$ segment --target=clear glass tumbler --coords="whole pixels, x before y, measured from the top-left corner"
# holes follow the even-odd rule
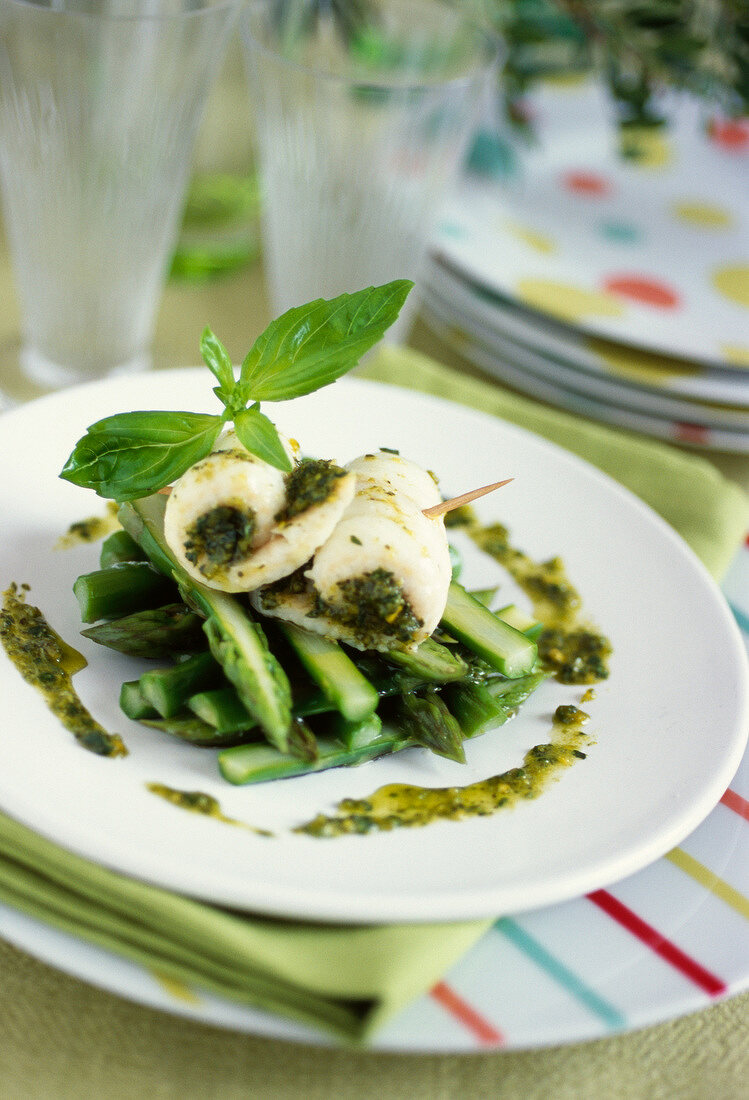
[[[276,313],[319,296],[326,297],[399,278],[418,279],[430,237],[446,195],[458,172],[484,96],[496,78],[498,42],[465,14],[470,5],[428,0],[358,0],[334,5],[312,0],[251,0],[241,18],[258,146],[262,191],[263,243],[269,294]],[[412,292],[407,313],[401,314],[395,338],[404,337],[415,302]]]
[[[7,234],[21,310],[21,347],[0,357],[0,391],[16,372],[48,388],[148,365],[156,311],[179,224],[200,116],[240,3],[236,0],[0,0],[0,181]]]

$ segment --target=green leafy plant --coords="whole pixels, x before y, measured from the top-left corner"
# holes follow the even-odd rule
[[[665,88],[685,89],[731,114],[740,114],[749,108],[749,8],[744,0],[531,0],[470,0],[476,12],[493,26],[505,40],[506,58],[501,81],[509,119],[527,127],[521,96],[540,78],[595,71],[601,75],[616,108],[620,125],[653,127],[664,124],[657,95]]]
[[[240,367],[238,378],[227,350],[208,327],[200,340],[203,360],[219,384],[212,390],[224,407],[218,414],[171,411],[136,411],[112,415],[94,423],[76,445],[60,474],[61,478],[119,502],[135,500],[155,492],[177,479],[192,465],[210,453],[223,427],[232,421],[239,440],[248,451],[284,472],[292,468],[273,422],[260,409],[260,401],[282,401],[303,396],[329,384],[353,368],[365,352],[375,345],[396,319],[413,285],[409,280],[398,280],[328,300],[320,299],[291,309],[272,322],[256,340]]]

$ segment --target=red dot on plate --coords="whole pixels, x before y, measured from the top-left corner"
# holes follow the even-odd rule
[[[717,144],[727,149],[739,151],[749,148],[749,121],[740,119],[719,120],[715,119],[709,123],[708,131],[710,138]]]
[[[674,424],[674,437],[680,442],[704,445],[709,444],[709,432],[707,428],[703,426],[685,422],[678,422]]]
[[[611,186],[608,180],[596,174],[584,171],[573,171],[565,174],[562,180],[564,187],[575,193],[593,196],[602,196],[608,194],[611,190]]]
[[[604,282],[605,290],[637,302],[665,309],[672,309],[679,306],[679,295],[668,285],[658,280],[647,277],[631,275],[619,275],[606,278]]]

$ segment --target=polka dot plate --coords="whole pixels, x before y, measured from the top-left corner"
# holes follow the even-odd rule
[[[611,103],[600,86],[589,82],[561,86],[543,85],[527,102],[535,140],[522,148],[494,126],[477,134],[465,179],[447,207],[433,247],[453,268],[479,285],[590,336],[735,373],[749,381],[749,281],[749,229],[745,185],[749,143],[749,120],[723,121],[711,118],[705,105],[683,95],[663,102],[667,125],[646,131],[622,130],[611,124]]]

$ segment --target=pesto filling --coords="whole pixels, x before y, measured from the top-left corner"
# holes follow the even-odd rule
[[[368,573],[338,582],[336,587],[339,594],[336,602],[325,600],[316,593],[314,609],[308,614],[312,617],[327,615],[348,628],[360,643],[368,647],[374,647],[380,639],[384,637],[400,642],[410,642],[423,623],[414,613],[404,594],[402,587],[392,572],[380,567]]]
[[[275,516],[275,520],[280,523],[287,522],[314,505],[322,503],[331,495],[336,481],[346,475],[346,471],[330,460],[306,458],[300,461],[297,465],[285,478],[286,502],[284,506]]]
[[[285,597],[305,594],[311,591],[311,585],[304,574],[310,567],[312,561],[308,561],[292,573],[263,587],[258,594],[261,600],[263,610],[270,611],[278,607]]]
[[[256,529],[255,511],[250,507],[222,504],[211,509],[199,517],[187,530],[184,545],[185,556],[205,577],[210,579],[223,569],[247,558],[251,554],[253,536]]]

